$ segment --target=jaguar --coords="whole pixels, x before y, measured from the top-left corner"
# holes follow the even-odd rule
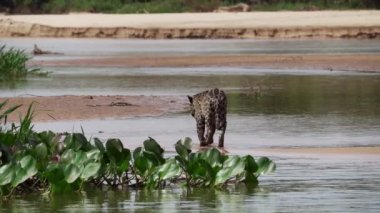
[[[205,146],[209,145],[213,143],[213,137],[215,133],[215,129],[221,131],[219,138],[218,147],[224,147],[224,137],[227,125],[226,117],[227,113],[227,99],[226,95],[224,91],[217,88],[214,88],[188,97],[190,104],[190,109],[191,115],[195,118],[196,122],[197,134],[200,142],[200,146]]]

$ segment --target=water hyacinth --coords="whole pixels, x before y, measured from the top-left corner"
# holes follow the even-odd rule
[[[94,186],[125,187],[136,187],[163,188],[168,185],[185,185],[189,187],[214,187],[221,188],[230,183],[245,182],[248,188],[258,185],[258,176],[275,171],[275,163],[266,157],[255,159],[249,155],[241,157],[225,155],[217,149],[213,148],[199,152],[192,152],[191,147],[192,143],[190,138],[181,139],[175,144],[176,156],[164,157],[165,150],[152,137],[145,140],[142,146],[132,151],[125,147],[119,139],[110,139],[103,141],[97,138],[90,140],[85,137],[84,133],[58,134],[50,131],[38,132],[33,131],[31,121],[33,114],[31,105],[27,114],[20,122],[20,126],[13,125],[9,128],[0,128],[0,195],[5,196],[16,192],[47,191],[54,193],[61,193],[81,190],[86,183]],[[5,113],[9,114],[9,109],[2,112],[0,107],[0,118],[4,118]],[[1,103],[0,105],[3,109],[6,103]]]

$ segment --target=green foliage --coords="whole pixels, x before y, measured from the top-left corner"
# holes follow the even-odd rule
[[[322,10],[335,9],[339,10],[344,9],[356,9],[375,8],[379,8],[380,4],[375,0],[336,0],[332,1],[326,0],[261,0],[259,4],[254,5],[254,10],[267,11],[290,10],[294,10],[298,11],[303,10]]]
[[[3,45],[1,46],[0,47],[0,82],[2,81],[6,81],[20,79],[24,78],[28,75],[45,75],[48,73],[44,73],[39,70],[41,69],[35,68],[27,68],[26,63],[30,58],[24,51],[12,48],[8,48],[4,45]]]
[[[183,0],[162,0],[158,1],[137,1],[129,2],[124,4],[118,9],[112,12],[121,13],[166,13],[185,12],[192,11],[192,9],[189,4],[188,6]]]
[[[240,182],[244,182],[247,184],[257,184],[259,175],[266,174],[275,171],[275,165],[273,161],[265,157],[258,159],[258,163],[257,165],[253,157],[249,155],[244,157],[223,155],[221,152],[214,148],[209,149],[206,151],[195,153],[191,153],[191,149],[189,149],[190,142],[188,138],[184,140],[178,141],[175,147],[178,155],[175,158],[185,174],[187,184],[190,186],[219,186],[227,184],[229,181]]]
[[[64,134],[57,134],[50,131],[40,132],[35,132],[31,121],[33,117],[33,109],[31,104],[26,115],[20,121],[20,125],[1,126],[0,131],[0,194],[4,196],[12,194],[14,191],[18,192],[47,190],[51,193],[63,193],[81,190],[84,184],[91,184],[95,186],[107,185],[111,187],[139,187],[162,188],[169,184],[179,184],[183,183],[190,187],[223,187],[230,182],[238,183],[243,181],[249,187],[255,187],[258,183],[257,178],[261,175],[275,171],[275,164],[269,159],[265,157],[260,158],[256,161],[251,155],[242,157],[225,155],[217,149],[213,148],[204,151],[193,153],[191,149],[191,138],[185,138],[178,141],[175,145],[177,155],[169,157],[164,156],[165,150],[153,138],[149,138],[143,142],[143,146],[137,148],[132,152],[126,148],[119,139],[108,139],[105,143],[96,137],[92,140],[88,140],[83,133]],[[2,120],[19,106],[6,109],[1,115]],[[0,110],[5,107],[6,101],[0,104]]]
[[[11,13],[56,13],[79,12],[115,13],[162,13],[185,12],[208,12],[214,10],[221,5],[225,6],[232,5],[239,3],[243,3],[250,4],[254,10],[267,10],[271,11],[278,10],[307,10],[330,9],[353,9],[380,8],[380,4],[378,0],[336,0],[332,1],[326,0],[108,0],[106,1],[100,0],[20,0],[13,0],[13,5],[3,3],[5,7],[9,8]],[[0,1],[0,6],[3,4]]]

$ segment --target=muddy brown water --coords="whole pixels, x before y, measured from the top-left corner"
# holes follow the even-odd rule
[[[267,155],[277,162],[277,172],[260,178],[260,188],[248,189],[244,186],[229,186],[226,190],[204,189],[187,189],[176,186],[163,190],[102,190],[86,189],[84,194],[48,196],[24,195],[0,204],[1,211],[30,212],[52,211],[75,212],[115,212],[120,211],[143,212],[149,211],[160,212],[194,211],[251,212],[378,212],[380,208],[380,156],[364,154],[341,154],[270,152],[270,148],[289,148],[293,149],[309,147],[325,148],[340,147],[380,147],[380,74],[316,70],[275,70],[246,67],[164,68],[99,68],[90,66],[85,68],[66,67],[62,68],[48,67],[53,72],[49,78],[31,78],[26,81],[0,85],[0,96],[61,95],[65,94],[86,95],[90,94],[99,95],[125,94],[132,95],[172,95],[182,98],[211,87],[220,87],[226,90],[229,102],[228,125],[226,136],[226,149],[232,154]],[[42,43],[51,45],[53,51],[62,47],[73,53],[61,57],[79,57],[86,55],[134,54],[133,50],[126,50],[119,45],[127,43],[142,52],[151,50],[165,54],[187,54],[193,50],[194,54],[207,54],[208,49],[228,53],[260,51],[269,53],[277,51],[311,54],[315,51],[324,51],[328,54],[339,52],[354,54],[363,52],[380,53],[379,42],[362,40],[302,41],[215,41],[171,41],[75,40],[58,40],[58,47],[49,39],[42,39]],[[77,121],[61,121],[35,124],[35,130],[78,131],[83,128],[87,135],[104,139],[112,137],[120,138],[127,148],[135,149],[149,136],[154,138],[172,155],[174,151],[174,143],[183,136],[191,136],[196,145],[195,120],[186,112],[154,117]],[[33,43],[33,39],[10,39],[8,43],[25,47]],[[101,51],[105,45],[114,44],[113,48]],[[76,49],[74,45],[83,45],[83,53]],[[266,147],[266,153],[257,151]]]

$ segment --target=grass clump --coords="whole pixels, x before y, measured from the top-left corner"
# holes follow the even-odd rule
[[[28,56],[23,50],[21,50],[13,48],[8,48],[4,45],[3,44],[0,48],[0,81],[4,81],[22,79],[26,77],[28,75],[46,75],[46,73],[41,72],[40,68],[28,68],[26,64],[31,58],[32,57]]]

